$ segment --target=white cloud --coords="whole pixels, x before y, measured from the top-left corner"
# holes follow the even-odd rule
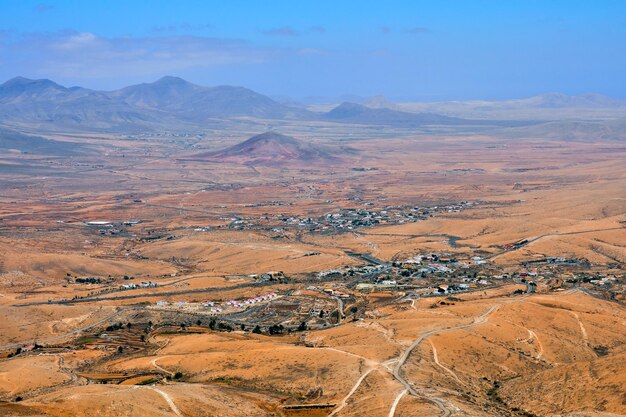
[[[84,48],[93,48],[97,47],[102,44],[97,37],[97,36],[92,33],[86,32],[83,32],[74,34],[62,38],[56,43],[51,46],[62,50],[70,50]]]
[[[265,62],[287,52],[268,48],[255,47],[243,40],[214,38],[195,36],[129,37],[107,38],[88,32],[65,31],[51,34],[32,34],[10,39],[0,39],[0,48],[3,52],[4,63],[0,63],[3,72],[11,71],[16,75],[20,74],[39,75],[52,78],[58,77],[63,78],[90,79],[141,76],[235,64],[256,64]]]

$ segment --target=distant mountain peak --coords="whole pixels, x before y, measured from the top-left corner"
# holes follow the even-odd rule
[[[194,85],[188,81],[176,76],[172,76],[168,75],[162,77],[156,81],[150,84],[161,85]]]
[[[16,101],[21,103],[36,102],[57,102],[70,94],[70,90],[48,79],[31,79],[23,77],[15,77],[0,85],[0,103],[9,103]]]
[[[187,120],[203,123],[212,118],[245,116],[254,117],[281,118],[292,118],[305,113],[302,109],[293,109],[282,105],[265,96],[243,87],[224,86],[206,87],[191,83],[181,78],[172,76],[165,76],[154,82],[134,85],[107,93],[112,97],[120,100],[129,105],[148,110],[154,110],[172,112]]]
[[[343,117],[356,115],[367,111],[369,108],[363,105],[357,103],[349,102],[343,102],[328,112],[328,116],[333,117]]]
[[[300,142],[296,138],[279,133],[275,131],[270,131],[253,136],[245,142],[249,144],[264,143],[273,143],[271,142],[286,144],[286,143],[293,144]]]
[[[17,76],[15,77],[10,79],[6,81],[3,85],[18,85],[30,83],[36,80],[31,79],[21,76]]]
[[[436,114],[426,113],[412,113],[395,110],[387,108],[371,108],[360,104],[349,102],[344,102],[325,114],[324,118],[335,122],[346,123],[389,125],[400,127],[409,127],[438,124],[457,124],[467,122],[461,119]]]
[[[48,79],[31,79],[21,76],[17,76],[7,81],[0,86],[2,88],[5,90],[10,89],[16,89],[37,88],[42,89],[51,87],[61,89],[66,89],[66,88]]]
[[[353,102],[344,101],[335,108],[360,108],[358,109],[366,108],[366,106],[365,105]]]

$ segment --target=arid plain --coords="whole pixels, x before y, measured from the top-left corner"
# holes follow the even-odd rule
[[[626,248],[626,149],[625,142],[598,137],[569,140],[549,137],[531,128],[435,127],[412,129],[329,122],[240,119],[202,131],[148,134],[54,132],[40,135],[74,150],[64,155],[8,150],[0,155],[0,412],[4,416],[530,416],[612,416],[626,414],[626,312],[624,295]]]

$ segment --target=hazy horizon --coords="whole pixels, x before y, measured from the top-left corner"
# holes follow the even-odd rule
[[[404,101],[409,102],[435,103],[436,102],[454,102],[491,101],[496,102],[501,101],[530,99],[534,97],[539,97],[553,94],[558,95],[563,95],[567,97],[583,97],[587,95],[596,95],[619,101],[622,100],[616,97],[598,93],[593,91],[584,92],[580,94],[570,95],[557,91],[545,91],[530,96],[508,97],[497,98],[493,99],[476,97],[463,100],[454,98],[439,100],[417,99],[389,96],[382,94],[363,95],[347,93],[332,95],[314,95],[300,96],[276,95],[262,91],[254,90],[256,92],[267,96],[275,100],[300,100],[304,103],[309,102],[321,102],[325,100],[338,102],[341,101],[345,102],[365,100],[380,97],[393,101],[398,102]],[[178,78],[195,85],[203,87],[219,87],[226,84],[214,85],[209,85],[182,77],[177,75],[167,74],[155,79],[151,78],[131,84],[123,85],[113,89],[105,89],[93,88],[88,85],[80,84],[63,84],[54,79],[44,77],[40,78],[31,78],[20,75],[16,75],[8,79],[0,80],[0,85],[4,84],[19,78],[35,81],[45,80],[53,82],[66,88],[74,88],[78,87],[90,89],[95,91],[112,92],[128,87],[144,84],[153,84],[164,78]],[[238,87],[249,88],[249,86],[233,84],[232,87]]]
[[[262,4],[243,2],[220,3],[189,1],[179,4],[163,2],[110,2],[77,4],[70,1],[45,2],[31,1],[4,3],[0,20],[0,79],[9,79],[17,75],[32,78],[47,78],[66,86],[78,85],[94,89],[111,90],[138,83],[152,81],[166,75],[175,75],[200,85],[241,85],[274,97],[327,97],[383,95],[398,100],[430,101],[522,98],[550,92],[577,95],[592,92],[624,100],[626,92],[626,2],[605,0],[591,4],[586,2],[556,1],[551,2],[517,1],[503,3],[491,1],[397,2],[387,6],[376,2],[301,2],[296,9],[290,2],[273,1]]]

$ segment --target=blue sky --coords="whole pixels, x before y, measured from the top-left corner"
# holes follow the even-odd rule
[[[49,78],[66,85],[80,85],[93,88],[112,89],[138,82],[152,81],[164,75],[177,75],[202,85],[243,85],[269,95],[295,97],[382,94],[392,98],[426,100],[513,98],[555,91],[573,94],[596,92],[626,99],[626,1],[495,0],[381,1],[322,0],[312,1],[233,0],[223,1],[105,1],[50,1],[0,0],[0,81],[19,75],[35,78]]]

